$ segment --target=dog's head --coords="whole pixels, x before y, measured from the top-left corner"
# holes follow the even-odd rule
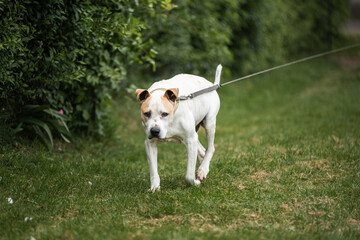
[[[137,89],[136,92],[137,99],[140,101],[141,107],[141,116],[146,136],[150,139],[155,138],[164,139],[167,133],[169,124],[173,119],[177,106],[177,102],[179,90],[178,88],[172,88],[165,90],[161,89],[150,92],[144,89]]]

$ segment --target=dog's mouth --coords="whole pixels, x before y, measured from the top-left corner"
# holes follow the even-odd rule
[[[148,139],[149,138],[150,139],[154,139],[154,138],[158,139],[162,139],[158,136],[149,135]]]

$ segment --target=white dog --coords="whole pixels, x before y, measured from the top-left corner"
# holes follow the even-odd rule
[[[210,161],[215,151],[214,142],[216,123],[216,119],[220,106],[220,100],[216,91],[209,92],[190,99],[180,101],[179,96],[186,96],[195,92],[215,85],[219,86],[222,66],[219,65],[216,72],[214,84],[201,77],[187,74],[179,74],[168,80],[164,80],[154,83],[148,90],[144,89],[136,89],[136,95],[141,104],[141,115],[143,127],[146,135],[145,144],[148,164],[150,169],[150,175],[151,187],[149,191],[155,191],[160,190],[160,180],[157,168],[157,144],[163,142],[179,142],[185,144],[187,151],[187,169],[185,178],[188,183],[192,185],[199,185],[201,181],[205,179],[209,171]],[[206,150],[199,141],[197,132],[200,126],[204,127],[206,132],[207,144]],[[195,179],[196,157],[199,161],[199,168]]]

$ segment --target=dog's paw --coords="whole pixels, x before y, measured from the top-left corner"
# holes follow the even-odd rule
[[[200,168],[198,170],[197,176],[197,180],[202,181],[206,179],[208,171],[207,172]]]
[[[191,185],[196,186],[198,186],[202,183],[197,179],[191,178],[187,178],[186,176],[186,182]]]
[[[158,192],[156,191],[160,191],[160,186],[156,186],[158,187],[151,187],[148,191],[148,192],[153,193]]]
[[[153,192],[153,193],[157,191],[160,191],[160,179],[158,175],[154,175],[156,176],[152,176],[150,179],[151,186],[149,190],[149,192]]]
[[[194,185],[195,186],[199,186],[201,183],[202,182],[197,179],[195,179],[194,182],[193,186]]]

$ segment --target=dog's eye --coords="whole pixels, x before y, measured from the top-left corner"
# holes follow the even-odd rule
[[[150,112],[145,112],[143,113],[145,117],[150,118],[151,116],[151,112],[149,111]]]
[[[168,113],[164,112],[162,113],[161,114],[161,115],[163,118],[168,116]]]

